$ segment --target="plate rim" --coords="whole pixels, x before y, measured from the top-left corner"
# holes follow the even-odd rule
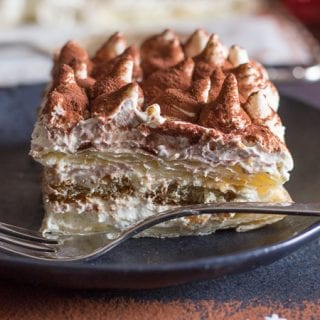
[[[320,235],[320,219],[315,218],[316,221],[300,232],[294,235],[288,239],[277,242],[271,245],[268,245],[253,249],[244,250],[233,254],[229,254],[221,256],[213,256],[184,261],[172,262],[161,264],[126,264],[126,265],[114,263],[110,265],[106,263],[88,264],[88,261],[81,262],[45,261],[24,257],[19,257],[8,255],[0,255],[0,263],[13,263],[19,267],[24,265],[42,267],[43,269],[55,267],[61,269],[69,269],[79,271],[90,269],[95,271],[136,273],[169,272],[200,270],[204,268],[212,268],[216,265],[225,265],[235,260],[238,262],[243,261],[248,261],[252,258],[258,259],[261,257],[266,257],[274,253],[280,253],[284,252],[283,256],[290,253],[296,249],[313,240]],[[302,217],[292,217],[295,219],[302,219]]]

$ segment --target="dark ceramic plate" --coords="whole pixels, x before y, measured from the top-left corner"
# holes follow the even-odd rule
[[[148,288],[172,285],[198,279],[212,278],[252,269],[272,262],[288,254],[302,245],[320,235],[320,222],[312,218],[289,217],[280,222],[262,229],[245,233],[236,233],[232,231],[222,231],[210,236],[192,237],[185,237],[174,239],[132,239],[115,250],[96,260],[84,263],[51,263],[34,261],[29,259],[0,254],[0,276],[22,282],[39,283],[74,288]],[[39,228],[42,216],[41,199],[39,185],[40,169],[27,154],[30,134],[34,119],[35,108],[39,102],[42,86],[30,86],[0,91],[0,221],[31,228]],[[287,141],[295,160],[295,169],[288,187],[291,194],[296,201],[314,201],[320,198],[320,150],[318,144],[320,133],[320,111],[288,98],[282,98],[281,115],[287,127]]]

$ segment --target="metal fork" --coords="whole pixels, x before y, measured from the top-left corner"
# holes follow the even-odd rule
[[[91,259],[99,256],[111,250],[130,238],[153,226],[166,221],[182,217],[205,214],[236,213],[273,214],[300,216],[311,216],[320,217],[320,203],[257,203],[251,202],[235,203],[210,204],[187,206],[166,211],[154,216],[152,216],[121,232],[115,239],[108,239],[108,234],[103,232],[79,235],[62,235],[56,234],[44,235],[38,231],[34,231],[10,225],[4,223],[0,223],[0,249],[4,251],[18,255],[40,260],[51,261],[79,261]]]

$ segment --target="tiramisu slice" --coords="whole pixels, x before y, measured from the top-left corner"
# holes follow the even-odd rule
[[[43,195],[46,214],[42,226],[44,232],[78,233],[105,231],[112,235],[149,216],[174,207],[185,205],[231,201],[265,201],[272,202],[291,201],[283,186],[293,166],[292,158],[284,142],[284,129],[277,113],[279,101],[277,90],[269,80],[265,69],[258,63],[249,59],[246,51],[238,46],[227,48],[220,43],[217,35],[210,35],[202,30],[195,31],[186,42],[182,43],[172,31],[166,30],[160,34],[145,40],[139,48],[129,45],[120,33],[115,34],[90,58],[85,50],[74,42],[68,42],[55,58],[51,86],[40,109],[32,137],[31,155],[44,166],[43,183]],[[224,214],[183,218],[161,224],[147,231],[144,235],[160,237],[211,233],[218,229],[233,228],[239,231],[250,230],[279,220],[283,216]]]

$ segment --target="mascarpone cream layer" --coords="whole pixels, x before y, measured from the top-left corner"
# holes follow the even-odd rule
[[[277,152],[266,151],[261,145],[244,141],[240,136],[236,136],[226,144],[222,138],[201,139],[195,144],[191,144],[188,139],[182,136],[154,135],[152,143],[139,127],[129,129],[115,128],[96,119],[89,119],[80,122],[69,134],[58,134],[52,137],[40,120],[37,124],[32,135],[32,142],[31,155],[45,166],[56,165],[62,155],[73,159],[85,153],[110,161],[115,161],[127,157],[138,160],[144,157],[161,162],[165,162],[169,168],[179,165],[187,167],[192,173],[196,170],[210,170],[218,166],[228,167],[233,166],[238,166],[248,173],[264,172],[280,178],[284,182],[289,179],[289,172],[293,167],[292,157],[285,147]],[[89,147],[82,151],[83,146]]]
[[[131,196],[120,199],[111,200],[106,201],[100,198],[93,197],[84,202],[80,200],[76,203],[45,202],[46,212],[46,216],[43,222],[42,232],[57,232],[69,234],[76,233],[86,233],[102,231],[107,232],[110,237],[114,237],[119,232],[143,219],[162,211],[174,208],[174,206],[166,205],[156,205],[149,199],[143,199]],[[187,235],[198,234],[209,234],[219,229],[234,228],[238,231],[245,231],[263,226],[281,220],[284,216],[244,214],[240,215],[234,214],[227,214],[223,215],[204,215],[196,217],[186,217],[162,223],[146,231],[142,236],[154,236],[158,237]],[[252,194],[250,201],[263,201],[278,202],[291,200],[284,188],[280,187],[262,198],[256,194]],[[241,196],[234,201],[249,201]]]

